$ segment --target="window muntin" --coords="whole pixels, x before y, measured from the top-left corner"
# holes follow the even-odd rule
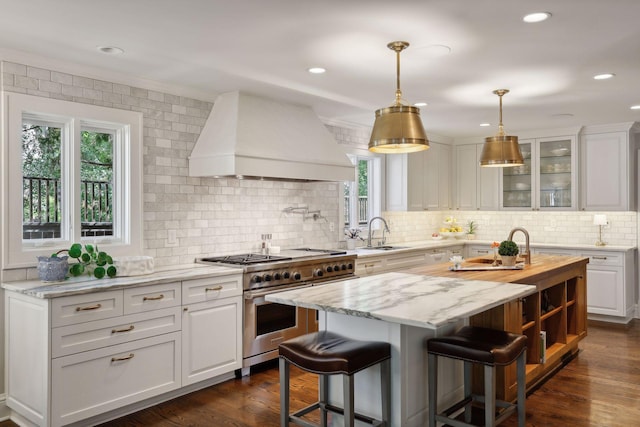
[[[9,220],[3,221],[3,235],[6,251],[2,252],[4,268],[15,268],[33,265],[38,255],[49,255],[56,250],[68,248],[74,242],[98,244],[113,255],[133,255],[142,253],[142,114],[137,112],[88,105],[11,93],[6,95],[7,114],[4,123],[3,152],[8,153],[4,158],[3,168],[8,171],[3,187],[3,214]],[[22,139],[23,123],[60,127],[60,176],[52,175],[60,182],[57,190],[60,194],[57,208],[60,213],[59,236],[24,240],[22,231],[24,218],[23,148]],[[100,181],[111,182],[111,194],[100,199],[100,191],[91,189],[89,198],[83,195],[82,180],[92,175]],[[97,233],[95,229],[111,221],[110,231]],[[106,215],[96,216],[95,204],[109,211]],[[87,221],[83,220],[83,198],[87,199]],[[94,152],[93,156],[81,155],[87,149]],[[96,167],[110,169],[97,172]],[[95,162],[94,168],[85,166]],[[54,203],[50,200],[49,211]],[[95,193],[97,201],[92,198]]]

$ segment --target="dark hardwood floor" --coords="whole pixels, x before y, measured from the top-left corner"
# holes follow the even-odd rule
[[[629,326],[589,323],[588,337],[580,343],[581,351],[578,356],[527,397],[527,426],[538,427],[548,426],[559,427],[589,426],[618,427],[640,426],[640,320],[633,320]],[[162,427],[189,426],[229,426],[238,427],[277,426],[279,422],[279,386],[277,364],[238,380],[232,380],[173,400],[104,424],[101,427],[149,426]],[[317,390],[316,377],[293,368],[292,373],[292,409],[300,408],[315,401]],[[500,426],[517,427],[517,420],[514,414]],[[10,422],[3,422],[0,427],[16,425]]]

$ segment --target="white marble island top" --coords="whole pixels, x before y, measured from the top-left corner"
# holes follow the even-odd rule
[[[536,292],[536,286],[530,285],[449,278],[392,272],[383,274],[353,279],[300,289],[270,294],[266,296],[267,301],[379,320],[424,328],[435,329],[464,319],[510,301]]]

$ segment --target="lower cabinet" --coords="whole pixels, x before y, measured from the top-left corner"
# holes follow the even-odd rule
[[[180,388],[238,370],[242,364],[241,338],[242,334],[242,274],[234,274],[208,278],[147,285],[47,299],[33,297],[5,289],[6,404],[16,413],[33,425],[54,427],[75,423],[83,423],[90,418],[169,392],[177,393]]]

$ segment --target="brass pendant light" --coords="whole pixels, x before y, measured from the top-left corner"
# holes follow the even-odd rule
[[[510,91],[506,89],[499,89],[492,92],[500,97],[500,104],[499,129],[496,136],[485,138],[485,142],[481,156],[480,165],[484,167],[506,167],[519,166],[524,164],[524,160],[518,142],[518,137],[505,135],[502,120],[502,96]]]
[[[369,151],[385,154],[414,152],[429,149],[429,143],[420,118],[419,108],[402,104],[402,93],[400,89],[400,52],[409,46],[409,42],[399,41],[388,43],[388,48],[396,52],[397,64],[397,87],[394,106],[378,109],[375,113],[376,117],[369,144]]]

